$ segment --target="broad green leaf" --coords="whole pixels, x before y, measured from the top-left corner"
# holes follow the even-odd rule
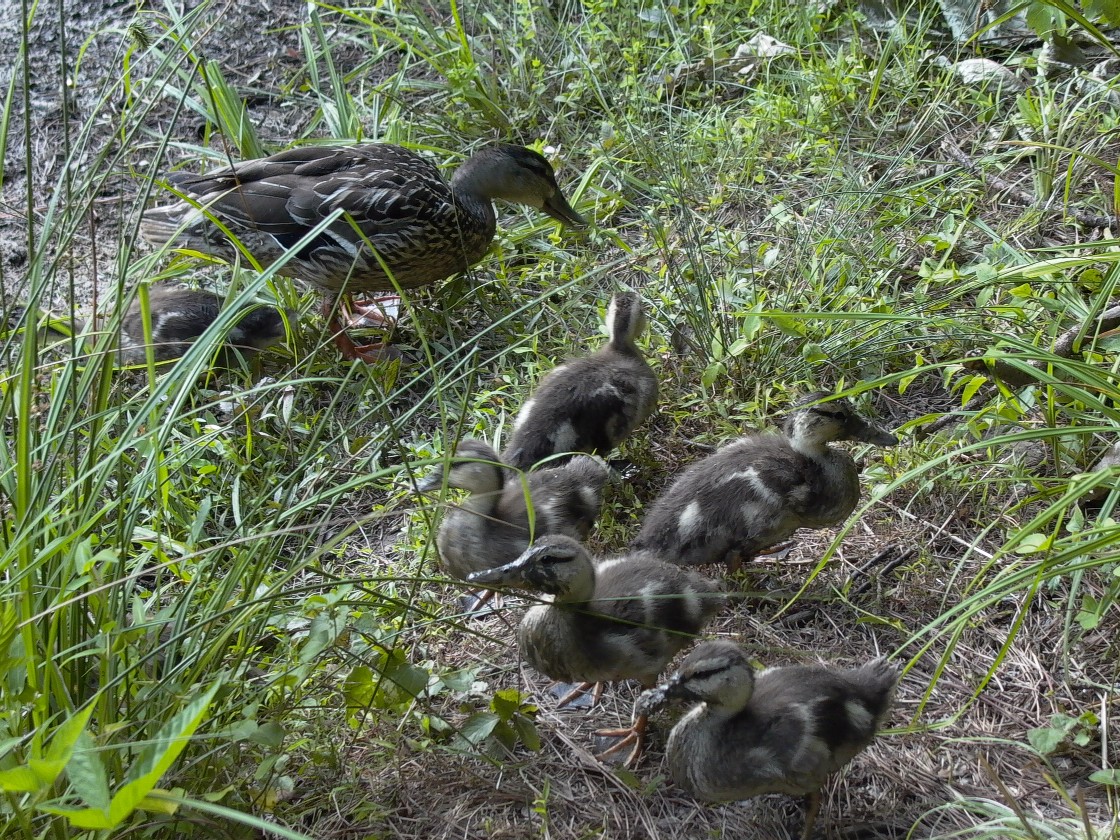
[[[92,714],[94,706],[91,704],[63,722],[53,733],[45,758],[50,761],[57,761],[64,764],[68,761]]]
[[[45,787],[37,775],[30,767],[22,766],[11,769],[0,771],[0,790],[12,792],[21,792],[32,793],[40,791]]]
[[[430,675],[426,669],[407,663],[394,668],[387,673],[388,678],[410,697],[415,698],[422,695],[428,684]]]
[[[113,828],[108,812],[98,809],[72,809],[49,806],[42,806],[41,811],[65,817],[71,825],[77,828],[93,830]]]
[[[1120,786],[1120,769],[1115,768],[1097,771],[1090,775],[1089,780],[1101,784],[1112,786]]]
[[[1043,37],[1058,29],[1061,21],[1060,12],[1053,8],[1040,2],[1033,2],[1027,8],[1025,17],[1028,26],[1039,36]]]
[[[360,665],[353,668],[347,675],[343,682],[343,695],[351,707],[366,708],[371,704],[375,687],[375,672],[369,666]]]
[[[81,801],[91,809],[107,813],[111,803],[111,797],[109,781],[105,767],[101,759],[99,748],[89,733],[83,730],[79,735],[73,754],[66,768],[66,773],[74,792]]]
[[[805,331],[805,327],[801,320],[790,316],[771,312],[768,316],[780,330],[790,336],[799,337],[803,336]]]
[[[826,360],[829,358],[819,343],[809,342],[803,346],[802,353],[803,358],[807,361],[813,362]]]
[[[733,357],[737,357],[743,354],[750,347],[752,343],[751,339],[742,337],[735,340],[729,349],[729,354]]]
[[[499,716],[490,712],[481,712],[469,717],[460,728],[459,733],[464,739],[473,745],[477,745],[490,736],[501,722]]]
[[[703,372],[701,377],[701,381],[704,387],[709,388],[713,386],[715,382],[722,378],[726,375],[726,366],[721,362],[715,362],[707,367]]]
[[[491,710],[500,716],[501,720],[509,720],[516,714],[520,707],[521,697],[520,692],[516,689],[507,688],[495,692],[490,704]]]
[[[962,391],[961,399],[962,405],[967,404],[981,387],[987,382],[987,377],[980,375],[973,375],[968,381]]]
[[[523,744],[531,751],[536,752],[541,749],[541,741],[540,736],[533,722],[524,715],[519,714],[514,716],[511,722]]]
[[[147,811],[172,815],[176,813],[179,807],[179,803],[171,799],[162,797],[146,796],[138,803],[136,807]],[[157,788],[152,791],[153,794],[162,794],[166,795],[171,792]]]
[[[129,770],[130,781],[114,795],[110,807],[110,815],[113,826],[118,825],[135,810],[141,801],[153,791],[158,781],[170,768],[189,742],[191,737],[203,720],[210,704],[222,683],[217,680],[204,694],[194,700],[167,722],[156,736],[152,744],[146,748]]]
[[[1050,548],[1052,543],[1052,537],[1039,533],[1032,533],[1025,536],[1015,547],[1016,554],[1032,554],[1044,551]]]
[[[1092,17],[1097,17],[1102,18],[1109,24],[1113,26],[1120,26],[1120,0],[1085,0],[1084,7],[1085,11]]]
[[[322,652],[332,645],[345,627],[346,610],[342,610],[338,613],[326,614],[314,618],[310,625],[307,638],[299,654],[299,661],[304,664],[317,661]]]
[[[259,726],[248,739],[254,743],[277,748],[281,746],[287,733],[283,726],[274,721],[271,721]]]
[[[517,732],[507,723],[501,720],[494,728],[491,734],[491,738],[495,740],[508,750],[512,750],[516,747],[517,739]]]
[[[1060,746],[1066,735],[1064,730],[1052,727],[1041,727],[1029,731],[1027,736],[1030,743],[1036,750],[1044,755],[1052,753]]]

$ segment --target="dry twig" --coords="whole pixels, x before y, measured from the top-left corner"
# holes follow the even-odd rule
[[[1040,206],[1036,196],[1019,188],[1001,177],[983,172],[979,165],[973,160],[955,143],[948,138],[941,141],[942,148],[948,156],[988,186],[1003,192],[1015,202],[1053,216],[1069,216],[1085,227],[1096,229],[1116,227],[1120,222],[1120,216],[1096,214],[1071,206],[1061,209],[1055,209],[1045,206]]]
[[[1014,365],[1000,359],[988,359],[982,356],[976,356],[965,360],[962,364],[967,369],[986,373],[999,379],[1011,388],[1021,388],[1036,384],[1041,380],[1047,363],[1043,361],[1026,362],[1022,365]],[[1080,352],[1083,338],[1090,333],[1090,322],[1085,321],[1063,332],[1054,343],[1051,353],[1060,358],[1070,358]],[[976,395],[959,411],[948,413],[917,431],[918,437],[925,437],[951,424],[957,416],[977,410],[991,397],[986,389]],[[1097,317],[1095,324],[1095,337],[1120,328],[1120,306],[1115,306],[1106,310]],[[1032,370],[1038,370],[1038,375],[1033,375]]]

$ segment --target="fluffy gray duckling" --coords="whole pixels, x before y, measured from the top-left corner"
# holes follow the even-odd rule
[[[466,439],[459,443],[446,478],[447,487],[468,490],[469,494],[459,505],[448,506],[437,534],[436,543],[442,569],[459,580],[468,580],[472,574],[503,566],[518,558],[529,546],[531,541],[549,534],[560,534],[581,540],[588,535],[601,508],[603,488],[609,477],[609,467],[599,459],[587,455],[574,458],[563,465],[520,475],[507,468],[492,447],[478,440]],[[445,481],[445,471],[441,466],[417,485],[420,491],[438,490]]]
[[[740,564],[790,536],[798,528],[821,528],[844,522],[859,501],[860,490],[857,466],[847,451],[828,445],[835,441],[861,441],[881,446],[896,446],[899,438],[861,418],[846,399],[817,402],[829,396],[821,391],[807,396],[786,419],[781,433],[752,433],[740,438],[688,467],[652,505],[631,548],[652,550],[685,566],[724,562],[732,573]]]
[[[383,358],[381,345],[356,346],[341,327],[338,310],[348,310],[349,293],[420,287],[468,269],[487,253],[496,231],[495,199],[531,206],[572,227],[587,225],[565,198],[546,159],[528,148],[500,143],[480,149],[456,170],[449,183],[428,159],[395,144],[352,145],[307,145],[260,159],[244,161],[204,174],[174,173],[167,178],[188,199],[146,211],[141,222],[140,235],[157,246],[168,244],[233,260],[240,250],[225,230],[264,267],[271,266],[331,216],[339,216],[297,250],[278,272],[319,285],[330,297],[325,304],[338,347],[346,357],[371,361]],[[355,307],[364,319],[386,321],[376,301]],[[340,307],[333,305],[336,296],[345,296]]]
[[[502,456],[506,462],[520,469],[528,469],[550,456],[566,452],[584,452],[604,455],[624,441],[655,409],[658,393],[658,380],[635,342],[645,329],[646,319],[640,297],[632,292],[618,292],[612,296],[606,320],[609,339],[606,344],[590,356],[569,360],[551,371],[543,378],[515,419],[512,436]]]
[[[820,789],[829,775],[843,767],[870,744],[889,711],[900,671],[882,657],[855,669],[820,665],[799,665],[767,669],[756,674],[742,648],[731,641],[721,640],[701,643],[687,655],[678,672],[664,684],[643,694],[636,705],[636,715],[647,715],[671,699],[698,702],[672,729],[667,744],[668,764],[673,781],[695,798],[717,802],[735,801],[770,793],[807,796],[807,805],[803,840],[810,838],[820,805]]]
[[[161,283],[152,285],[149,290],[149,305],[154,359],[158,362],[181,357],[219,316],[224,304],[224,298],[208,291]],[[284,319],[279,310],[270,306],[256,306],[244,310],[236,319],[225,337],[223,359],[228,359],[232,350],[247,357],[277,343],[285,337]],[[139,298],[133,300],[122,320],[119,356],[123,364],[142,364],[146,358],[144,322]],[[294,320],[296,312],[288,311],[288,319]]]
[[[172,280],[152,284],[148,291],[153,357],[158,364],[182,357],[220,315],[224,305],[224,297],[209,291],[184,287]],[[285,336],[284,316],[276,307],[259,305],[245,308],[236,318],[225,337],[217,363],[226,365],[237,352],[246,358],[281,341]],[[118,361],[125,365],[143,364],[146,360],[144,320],[140,300],[135,297],[122,317]],[[84,330],[89,320],[74,317],[71,327],[77,332]],[[45,340],[55,341],[64,334],[48,327]],[[293,323],[298,315],[295,311],[287,310],[288,321]]]
[[[529,608],[517,631],[520,654],[533,667],[551,679],[581,684],[577,692],[603,682],[637,678],[645,688],[652,687],[668,662],[699,633],[725,602],[719,584],[697,573],[663,561],[648,552],[635,552],[609,559],[594,559],[584,546],[568,536],[543,536],[511,564],[470,575],[470,582],[523,588],[550,596],[546,602]],[[599,736],[622,738],[604,756],[634,744],[625,764],[634,765],[643,750],[646,718],[643,714],[629,728],[598,731]]]

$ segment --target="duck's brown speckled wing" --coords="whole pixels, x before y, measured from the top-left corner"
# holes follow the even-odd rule
[[[205,175],[174,175],[170,180],[225,224],[263,265],[270,265],[337,210],[344,214],[298,251],[282,272],[332,288],[339,288],[349,279],[351,289],[392,287],[373,252],[379,253],[401,286],[419,286],[460,271],[483,254],[493,236],[493,223],[472,225],[465,231],[450,187],[431,163],[401,147],[385,144],[359,146],[313,146],[297,148],[267,158],[243,162]],[[221,230],[201,216],[178,237],[185,247],[231,256],[233,251]],[[149,231],[158,223],[160,213],[180,225],[192,208],[186,203],[146,213]],[[158,233],[147,238],[159,241]]]

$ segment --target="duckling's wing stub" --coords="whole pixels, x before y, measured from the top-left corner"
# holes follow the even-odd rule
[[[700,575],[639,553],[601,563],[598,569],[598,582],[594,598],[588,605],[589,612],[609,618],[614,624],[611,634],[625,640],[632,649],[635,660],[645,658],[648,672],[641,677],[647,685],[652,683],[660,670],[676,652],[684,648],[701,630],[705,624],[722,606],[725,598],[718,583]]]

